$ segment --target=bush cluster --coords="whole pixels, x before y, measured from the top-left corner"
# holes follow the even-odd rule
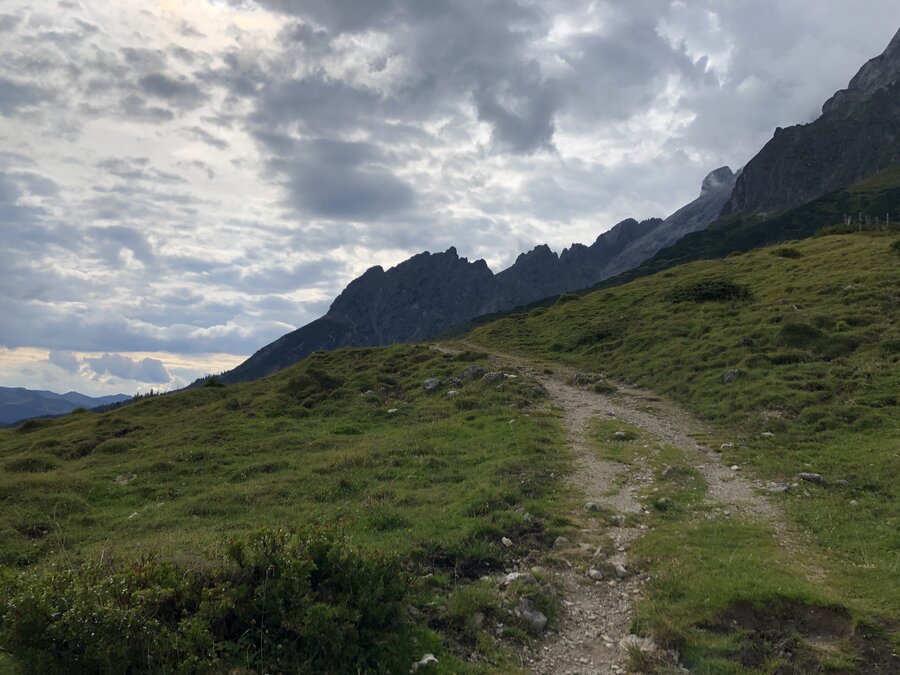
[[[670,290],[668,297],[671,302],[695,302],[741,300],[748,300],[752,297],[749,288],[726,279],[707,279],[677,286]]]
[[[151,559],[125,565],[93,563],[74,568],[56,566],[10,576],[0,581],[4,602],[0,623],[0,644],[31,672],[227,672],[234,669],[264,672],[397,672],[407,670],[414,657],[414,635],[406,619],[407,578],[398,562],[357,553],[329,533],[293,534],[283,531],[264,531],[229,547],[228,560],[220,569],[201,573]]]

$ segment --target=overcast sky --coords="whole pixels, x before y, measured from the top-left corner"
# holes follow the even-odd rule
[[[498,272],[519,253],[545,241],[558,251],[575,240],[587,243],[621,219],[666,216],[697,195],[704,174],[726,163],[736,170],[767,141],[775,127],[810,121],[867,59],[880,53],[900,25],[900,4],[893,0],[620,0],[590,2],[579,0],[0,0],[0,385],[103,393],[177,387],[206,372],[225,370],[273,339],[323,314],[340,288],[371,265],[390,266],[419,251],[455,247],[469,259],[484,258]]]

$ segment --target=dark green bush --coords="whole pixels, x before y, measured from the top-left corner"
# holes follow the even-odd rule
[[[900,239],[896,239],[898,240],[894,240],[891,244],[891,250],[895,253],[900,254]]]
[[[779,257],[791,259],[798,259],[803,257],[803,254],[796,248],[784,246],[786,247],[782,247],[776,248],[771,251],[772,255]]]
[[[186,672],[228,672],[235,668],[264,672],[328,672],[332,673],[405,672],[418,654],[406,616],[407,578],[397,561],[363,556],[328,534],[295,535],[281,531],[266,531],[229,548],[229,563],[218,570],[202,573],[152,559],[126,565],[91,563],[78,568],[55,566],[4,578],[0,583],[4,603],[0,623],[0,644],[30,672],[111,673]]]
[[[669,300],[673,302],[696,302],[742,300],[748,300],[752,297],[749,288],[726,279],[706,279],[697,282],[675,286],[668,294]]]

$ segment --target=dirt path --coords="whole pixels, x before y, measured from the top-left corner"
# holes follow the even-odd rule
[[[654,479],[649,467],[638,462],[631,466],[601,459],[586,436],[592,418],[615,419],[640,428],[663,443],[680,449],[685,459],[701,473],[708,485],[709,501],[720,506],[723,518],[735,515],[769,523],[782,545],[790,548],[794,540],[777,511],[737,469],[722,464],[718,455],[696,440],[707,436],[702,425],[685,412],[645,390],[619,385],[616,394],[605,395],[571,384],[574,373],[555,365],[550,375],[524,359],[496,353],[491,355],[498,368],[516,371],[540,381],[562,413],[567,436],[576,464],[569,480],[585,504],[592,501],[609,512],[622,515],[643,513],[638,493]],[[646,526],[609,528],[599,519],[586,518],[581,538],[588,542],[608,536],[614,542],[613,549],[599,554],[608,565],[625,567],[625,576],[592,581],[581,569],[562,567],[556,571],[566,610],[559,631],[526,655],[526,666],[538,674],[626,673],[627,651],[621,644],[628,639],[635,602],[642,596],[647,577],[628,571],[628,552],[632,543],[645,531]],[[573,548],[585,542],[572,541]]]

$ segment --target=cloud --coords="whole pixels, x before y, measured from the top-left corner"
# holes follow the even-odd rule
[[[28,83],[24,83],[0,76],[0,116],[10,116],[22,110],[33,107],[50,98],[50,94],[46,91],[35,85]]]
[[[68,372],[76,372],[80,369],[81,361],[73,352],[66,350],[50,350],[48,357],[48,361],[52,364]]]
[[[99,357],[85,358],[84,362],[90,366],[93,371],[99,375],[107,374],[124,379],[147,383],[155,383],[164,384],[171,381],[171,377],[161,360],[150,358],[145,358],[141,360],[136,360],[117,354],[106,353]]]
[[[177,107],[189,109],[199,106],[207,96],[196,84],[182,77],[173,77],[160,73],[151,73],[139,78],[138,85],[142,92],[148,96],[157,98]]]

